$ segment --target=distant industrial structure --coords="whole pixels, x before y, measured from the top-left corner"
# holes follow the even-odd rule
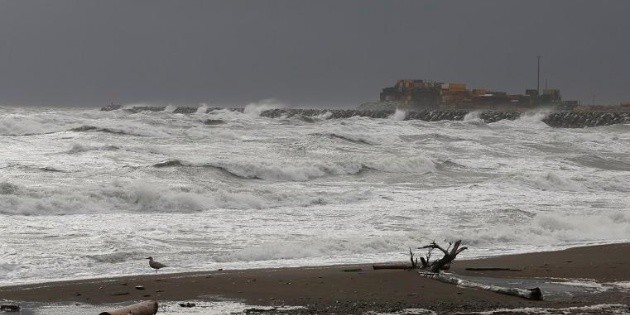
[[[537,89],[527,89],[524,94],[510,94],[506,92],[483,89],[468,89],[464,83],[448,83],[411,79],[398,80],[393,87],[384,88],[380,94],[380,102],[398,107],[416,110],[478,110],[521,111],[543,106],[561,110],[572,110],[579,105],[577,101],[562,101],[560,90],[546,88],[540,91],[541,56],[537,56]]]
[[[527,89],[524,94],[509,94],[505,92],[485,89],[468,89],[465,83],[447,83],[413,79],[397,80],[395,86],[384,88],[380,94],[380,102],[385,103],[396,103],[398,107],[405,109],[438,110],[478,109],[507,111],[532,109],[536,107],[545,106],[566,110],[570,110],[578,105],[577,101],[562,101],[560,91],[556,89],[544,89],[540,94],[538,89]]]

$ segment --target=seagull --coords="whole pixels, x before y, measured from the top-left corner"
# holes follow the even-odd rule
[[[153,260],[153,257],[150,256],[144,259],[149,259],[149,266],[155,270],[157,274],[158,270],[164,267],[168,267],[167,266],[159,262]]]

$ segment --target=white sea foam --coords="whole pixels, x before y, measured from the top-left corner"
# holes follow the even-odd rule
[[[436,164],[433,160],[424,157],[400,158],[389,157],[385,156],[373,161],[366,161],[366,165],[371,168],[380,170],[385,172],[396,173],[409,173],[422,174],[436,171]]]
[[[120,148],[119,147],[111,145],[91,145],[83,144],[75,143],[70,150],[66,151],[66,153],[70,154],[74,154],[91,151],[100,150],[109,151],[113,150],[117,150]]]
[[[406,111],[398,109],[396,109],[396,110],[393,114],[389,116],[389,119],[396,121],[401,121],[405,120],[406,116]]]
[[[520,115],[519,118],[513,121],[506,120],[499,122],[521,127],[534,128],[541,128],[546,129],[550,127],[543,122],[543,119],[547,117],[551,112],[551,110],[545,109],[536,110],[525,112]]]
[[[628,305],[620,304],[599,304],[595,305],[573,307],[561,308],[536,308],[532,307],[528,308],[519,308],[509,309],[505,308],[488,311],[478,312],[470,312],[467,314],[493,315],[494,314],[609,314],[611,315],[616,314],[621,315],[628,314]]]
[[[554,172],[548,172],[548,173],[540,175],[533,176],[531,180],[531,185],[535,188],[546,190],[552,190],[577,191],[584,191],[587,189],[579,183],[569,178],[566,178]]]
[[[208,106],[206,103],[201,103],[199,107],[197,109],[196,114],[206,114],[206,111],[207,113],[209,107]]]
[[[0,136],[17,136],[43,134],[57,132],[64,130],[65,126],[71,124],[63,118],[59,118],[54,115],[49,116],[45,115],[27,115],[19,113],[13,113],[0,117]]]
[[[530,244],[534,247],[541,246],[539,244],[549,244],[554,243],[558,244],[577,245],[592,242],[604,242],[609,239],[630,240],[630,215],[624,212],[613,212],[608,214],[598,215],[587,215],[575,213],[568,215],[563,214],[541,213],[534,216],[530,221],[522,223],[516,226],[488,226],[484,229],[462,231],[462,233],[448,233],[442,237],[451,239],[460,238],[464,239],[471,245],[484,247],[494,244],[504,243],[509,244]]]
[[[590,292],[605,292],[611,289],[611,286],[593,281],[585,280],[569,280],[571,281],[551,282],[548,283],[552,283],[564,285],[582,288]]]
[[[268,99],[259,102],[247,104],[244,109],[244,114],[248,115],[252,117],[256,117],[260,115],[264,111],[274,109],[282,108],[287,107],[279,101],[272,99]]]
[[[172,104],[168,104],[164,109],[164,112],[167,113],[173,113],[177,108],[178,107]]]
[[[609,283],[608,285],[621,289],[625,291],[630,291],[630,281],[619,281],[621,282],[617,282]]]
[[[253,261],[267,261],[319,257],[326,255],[332,257],[338,256],[365,255],[375,255],[383,253],[395,253],[400,252],[400,258],[405,258],[403,251],[405,247],[413,246],[415,240],[408,235],[401,234],[396,236],[380,237],[376,236],[372,237],[353,236],[335,237],[328,237],[298,241],[291,241],[285,240],[265,243],[252,247],[233,252],[221,257],[216,258],[219,261],[225,262],[242,261],[248,262]]]
[[[557,129],[541,126],[542,113],[520,121],[492,123],[483,128],[468,122],[425,122],[355,117],[348,119],[328,119],[330,114],[312,120],[259,118],[264,109],[278,108],[277,101],[250,105],[246,111],[214,110],[208,113],[180,114],[160,112],[36,109],[0,109],[0,240],[0,284],[147,272],[146,262],[134,259],[150,254],[170,263],[172,272],[203,269],[309,265],[406,259],[408,250],[432,241],[463,239],[469,249],[464,256],[557,249],[584,244],[630,241],[630,218],[626,209],[630,201],[630,169],[625,159],[630,153],[628,128]],[[221,120],[222,124],[206,125],[206,119]]]
[[[172,213],[186,213],[217,209],[262,209],[292,206],[303,207],[341,202],[350,203],[366,199],[362,192],[356,193],[345,191],[322,194],[317,192],[283,191],[272,191],[231,188],[220,188],[207,191],[203,187],[185,186],[172,186],[141,181],[116,181],[107,186],[86,186],[72,190],[66,190],[62,187],[50,188],[22,186],[8,182],[0,182],[0,214],[19,215],[40,215],[38,216],[95,213],[139,212]],[[297,176],[300,180],[303,173],[286,176]],[[273,178],[277,179],[278,173]]]
[[[481,112],[479,111],[471,111],[464,116],[463,121],[464,122],[468,124],[479,125],[486,125],[485,121],[481,118]]]
[[[238,164],[230,162],[228,163],[221,163],[209,164],[225,170],[232,174],[242,178],[255,179],[278,180],[301,181],[305,181],[316,178],[332,175],[342,175],[355,174],[359,172],[363,169],[363,165],[356,163],[326,163],[314,162],[296,163],[286,162],[282,163],[266,162],[259,162],[255,164],[243,163]]]
[[[332,112],[328,111],[325,112],[316,116],[315,117],[316,120],[324,120],[328,119],[333,115]]]

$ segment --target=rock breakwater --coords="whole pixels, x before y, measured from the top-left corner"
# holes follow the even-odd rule
[[[542,121],[551,127],[570,128],[577,128],[603,126],[618,124],[630,124],[630,112],[570,112],[561,111],[547,113]],[[396,110],[373,110],[351,109],[290,109],[284,108],[261,111],[260,116],[270,118],[284,118],[297,117],[306,121],[311,122],[317,119],[345,119],[353,117],[388,118],[395,114]],[[431,111],[426,110],[422,111],[405,111],[404,120],[412,120],[433,121],[450,120],[459,121],[464,119],[472,111],[462,110],[441,110]],[[496,122],[502,120],[515,120],[521,117],[524,113],[513,111],[484,111],[478,113],[478,118],[487,123]],[[145,111],[157,112],[166,110],[168,107],[154,107],[148,106],[125,108],[118,106],[109,106],[101,108],[102,111],[122,110],[134,113]],[[176,107],[172,113],[190,114],[200,112],[208,113],[217,110],[224,110],[224,108],[218,108]],[[231,108],[232,111],[243,112],[244,108]]]

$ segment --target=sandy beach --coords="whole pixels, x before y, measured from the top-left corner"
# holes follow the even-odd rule
[[[450,313],[494,310],[504,308],[561,308],[605,304],[620,304],[630,305],[630,290],[627,286],[630,280],[630,243],[572,248],[560,251],[513,255],[471,260],[465,260],[465,253],[453,266],[450,271],[455,274],[496,284],[511,283],[504,279],[526,279],[524,285],[578,280],[582,281],[565,288],[573,288],[570,293],[543,291],[544,301],[533,301],[478,289],[465,288],[424,278],[414,271],[406,270],[373,270],[372,265],[352,265],[273,269],[227,270],[177,274],[160,273],[116,278],[83,280],[2,287],[0,291],[0,300],[30,302],[76,302],[96,305],[153,299],[160,301],[219,300],[225,299],[241,301],[249,304],[273,306],[288,305],[304,306],[303,313],[317,313],[360,314],[370,311],[395,312],[411,308],[429,309],[441,313]],[[496,267],[513,269],[508,271],[489,271],[467,270],[480,267]],[[135,288],[142,285],[142,291]]]

